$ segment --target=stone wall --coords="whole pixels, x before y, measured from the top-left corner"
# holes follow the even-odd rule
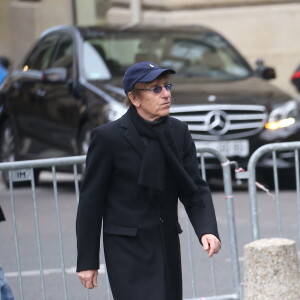
[[[1,24],[0,28],[0,56],[6,56],[10,57],[11,45],[11,35],[10,26],[7,25],[10,23],[9,14],[9,9],[11,1],[12,0],[0,0],[0,26]]]
[[[45,0],[43,1],[10,1],[8,12],[9,22],[6,24],[10,32],[10,50],[9,55],[15,64],[18,64],[25,53],[29,50],[36,39],[41,33],[41,32],[50,27],[63,24],[72,24],[72,17],[71,2],[68,0]]]

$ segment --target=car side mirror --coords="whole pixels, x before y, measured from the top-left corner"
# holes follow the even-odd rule
[[[46,69],[42,74],[42,81],[48,83],[63,83],[67,81],[67,69],[65,68],[49,68],[51,69]]]
[[[265,62],[261,59],[257,59],[256,63],[257,67],[256,72],[259,76],[266,80],[275,79],[276,77],[276,72],[274,68],[265,66],[264,63]]]

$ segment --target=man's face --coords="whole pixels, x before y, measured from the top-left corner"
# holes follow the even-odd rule
[[[138,113],[144,119],[149,121],[153,121],[165,116],[166,116],[170,113],[171,97],[171,92],[164,87],[169,83],[168,76],[164,76],[159,78],[149,83],[143,83],[139,82],[135,85],[135,89],[136,89],[135,93],[129,92],[132,104],[135,106]],[[158,86],[163,87],[160,93],[155,93],[150,90],[138,90],[141,89],[152,89]]]

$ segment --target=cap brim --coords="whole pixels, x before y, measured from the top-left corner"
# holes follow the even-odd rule
[[[161,74],[166,73],[171,74],[175,74],[176,72],[175,70],[169,69],[156,69],[148,73],[137,81],[142,82],[150,82],[154,80],[160,76]]]

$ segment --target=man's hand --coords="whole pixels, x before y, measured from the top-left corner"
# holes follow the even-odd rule
[[[201,237],[201,241],[203,246],[203,249],[208,253],[208,257],[211,258],[213,255],[218,253],[221,248],[221,244],[218,238],[215,236],[211,234],[206,234]]]
[[[87,271],[82,271],[77,273],[78,276],[82,284],[85,288],[91,289],[95,287],[97,287],[97,282],[98,270],[85,270]]]

